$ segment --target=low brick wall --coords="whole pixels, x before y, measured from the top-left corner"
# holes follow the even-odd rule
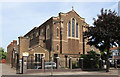
[[[28,69],[26,73],[26,74],[33,73],[38,73],[47,72],[51,72],[51,69],[43,69],[45,70],[39,69]],[[53,69],[53,72],[73,72],[82,71],[80,68],[78,69],[71,69],[73,70],[69,69],[62,69],[56,70],[58,69]]]

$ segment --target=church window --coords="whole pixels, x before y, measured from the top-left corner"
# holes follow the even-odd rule
[[[43,28],[40,33],[41,36],[43,36]]]
[[[70,38],[71,34],[71,23],[69,21],[68,26],[68,35]]]
[[[57,27],[57,38],[59,35],[59,29]]]
[[[46,31],[46,35],[47,39],[50,39],[50,29],[48,24]]]
[[[40,33],[36,32],[36,37],[40,35],[38,34]]]
[[[57,44],[57,52],[59,50],[59,46]]]
[[[78,23],[76,23],[76,38],[78,38]]]
[[[75,19],[73,17],[72,22],[72,37],[75,37]]]

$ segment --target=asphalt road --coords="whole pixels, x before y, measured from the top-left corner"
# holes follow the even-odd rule
[[[117,75],[60,75],[48,76],[35,75],[4,75],[1,77],[120,77]]]

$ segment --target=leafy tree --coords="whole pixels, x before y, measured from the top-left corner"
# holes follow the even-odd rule
[[[2,59],[6,59],[6,53],[2,47],[0,49],[0,61]]]
[[[106,72],[109,72],[109,61],[108,59],[110,54],[109,53],[109,49],[114,46],[118,46],[116,45],[119,44],[120,32],[120,18],[115,11],[112,12],[111,10],[107,10],[101,9],[101,14],[97,16],[99,17],[96,19],[94,17],[93,21],[94,20],[93,26],[94,25],[93,27],[89,27],[88,29],[89,30],[85,32],[85,36],[89,39],[88,44],[91,45],[95,46],[97,48],[102,52],[106,50],[107,48],[107,54],[106,58],[107,66]]]
[[[95,51],[92,50],[86,53],[89,53],[86,55],[84,54],[79,57],[81,58],[85,58],[83,60],[84,68],[99,68],[99,61],[100,55],[95,52]],[[92,59],[92,60],[91,61],[91,59]],[[91,64],[91,65],[90,66],[90,64]],[[95,65],[92,65],[93,64]]]
[[[107,50],[106,48],[103,52],[99,52],[101,53],[101,58],[102,60],[106,60],[107,54],[104,54],[108,51]],[[110,50],[109,53],[110,56],[112,54]]]

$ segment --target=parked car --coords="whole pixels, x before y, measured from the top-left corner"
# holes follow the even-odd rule
[[[45,69],[51,69],[52,65],[54,70],[56,67],[56,63],[54,62],[45,62]]]
[[[56,63],[54,62],[45,62],[45,64],[44,68],[47,69],[51,69],[52,65],[54,70],[56,67]],[[41,69],[42,67],[41,66],[37,66],[36,69]]]
[[[41,66],[37,66],[36,69],[41,69]]]
[[[34,68],[35,69],[41,69],[41,63],[37,64],[36,64]]]

